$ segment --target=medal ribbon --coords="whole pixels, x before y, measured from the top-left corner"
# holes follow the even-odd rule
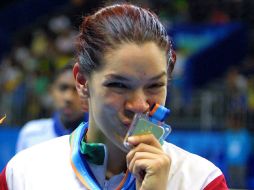
[[[81,142],[88,128],[88,124],[86,123],[81,123],[70,136],[71,156],[71,165],[76,175],[80,181],[87,189],[92,190],[100,190],[102,189],[97,181],[90,168],[86,160],[80,150]],[[135,179],[131,173],[127,171],[124,178],[123,179],[116,189],[119,190],[135,189]]]

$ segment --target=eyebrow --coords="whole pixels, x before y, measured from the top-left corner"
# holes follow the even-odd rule
[[[110,79],[114,79],[122,81],[129,81],[129,79],[130,78],[126,77],[116,74],[109,74],[105,76],[107,77],[105,78]],[[148,80],[157,80],[161,78],[162,78],[162,77],[167,75],[166,72],[163,71],[163,72],[155,76],[154,76]]]
[[[164,70],[163,72],[151,78],[150,80],[156,80],[162,78],[163,76],[167,76],[167,74]]]
[[[120,76],[122,75],[113,74],[110,74],[106,75],[106,78],[109,79],[114,79],[124,81],[128,81],[128,78],[126,77]]]

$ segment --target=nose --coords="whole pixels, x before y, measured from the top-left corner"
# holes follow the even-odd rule
[[[148,99],[144,92],[141,91],[143,90],[137,90],[137,91],[130,94],[125,106],[126,110],[127,110],[133,113],[144,113],[148,111],[150,106],[148,100]]]

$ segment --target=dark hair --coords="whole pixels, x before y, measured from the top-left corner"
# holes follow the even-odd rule
[[[67,71],[72,71],[73,69],[74,63],[75,65],[75,61],[76,60],[72,59],[70,61],[65,64],[61,67],[55,70],[54,74],[52,74],[51,81],[53,83],[57,80],[59,76]]]
[[[156,15],[150,11],[130,4],[118,4],[110,6],[101,9],[94,14],[83,18],[83,21],[80,27],[80,32],[77,39],[77,62],[80,64],[81,70],[89,76],[93,70],[99,68],[102,62],[103,55],[108,51],[116,48],[124,42],[133,42],[139,44],[151,41],[156,43],[160,48],[165,50],[168,56],[168,62],[171,72],[173,69],[175,61],[175,55],[172,49],[172,45],[170,40],[164,27],[158,19]]]

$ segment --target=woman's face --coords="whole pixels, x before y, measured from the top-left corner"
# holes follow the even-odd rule
[[[139,45],[132,43],[126,43],[121,45],[115,50],[113,50],[105,54],[104,59],[103,67],[97,71],[93,72],[88,80],[89,98],[89,124],[95,132],[97,138],[103,138],[99,141],[109,141],[124,151],[123,140],[131,123],[135,113],[145,113],[153,103],[165,104],[167,88],[167,67],[166,52],[161,50],[154,42],[148,42],[146,44]]]

